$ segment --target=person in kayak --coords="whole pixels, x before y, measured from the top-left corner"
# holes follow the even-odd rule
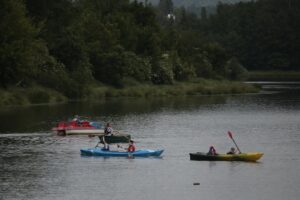
[[[234,147],[231,147],[230,151],[226,153],[229,154],[236,154],[236,151]]]
[[[214,155],[212,156],[217,155],[217,153],[214,147],[212,146],[211,145],[207,154],[208,155]]]
[[[127,151],[130,152],[134,152],[135,151],[135,147],[134,142],[135,141],[131,140],[130,139],[129,144]]]
[[[131,140],[130,139],[129,144],[127,148],[125,148],[122,146],[118,144],[117,147],[125,150],[126,151],[131,153],[135,151],[135,147],[134,142],[135,141]]]
[[[113,135],[113,129],[110,123],[106,123],[108,124],[106,125],[104,131],[105,135]]]

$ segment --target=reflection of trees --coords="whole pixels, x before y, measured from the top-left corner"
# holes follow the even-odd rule
[[[143,99],[145,98],[133,99],[126,99],[118,100],[118,102],[114,102],[110,101],[105,103],[105,106],[102,106],[103,110],[104,108],[103,113],[121,115],[131,113],[139,113],[156,112],[160,110],[172,110],[179,111],[189,109],[197,109],[202,106],[206,105],[215,104],[223,104],[226,100],[226,96],[192,96],[194,97],[188,96],[190,97],[163,98]]]
[[[101,102],[92,103],[82,102],[75,102],[66,104],[50,105],[26,107],[15,108],[4,113],[0,113],[0,118],[1,122],[0,129],[1,132],[17,132],[21,133],[28,132],[49,132],[54,125],[59,121],[67,119],[75,114],[86,116],[91,116],[91,119],[97,120],[98,119],[103,120],[104,117],[117,115],[118,116],[126,115],[132,113],[142,114],[156,112],[162,110],[171,110],[180,111],[188,109],[197,109],[202,106],[217,104],[224,104],[227,98],[226,96],[197,96],[175,97],[149,98],[115,98],[107,99]]]

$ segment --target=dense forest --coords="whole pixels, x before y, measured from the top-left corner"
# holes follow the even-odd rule
[[[29,87],[33,85],[38,85],[56,90],[69,97],[79,97],[83,95],[84,88],[88,85],[97,84],[105,84],[123,88],[127,83],[172,84],[176,81],[187,81],[194,78],[225,79],[237,80],[243,79],[246,74],[247,70],[267,70],[271,69],[290,70],[299,70],[300,66],[299,54],[300,50],[300,0],[262,0],[232,4],[218,3],[216,15],[207,15],[206,8],[202,7],[200,16],[188,12],[184,7],[176,8],[171,0],[160,0],[157,6],[150,3],[124,0],[6,0],[0,2],[0,87],[4,89],[11,87]]]

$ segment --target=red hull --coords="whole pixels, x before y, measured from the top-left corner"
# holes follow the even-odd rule
[[[89,121],[82,121],[79,123],[75,121],[72,121],[68,122],[59,122],[57,126],[57,127],[52,128],[52,131],[59,135],[63,135],[78,134],[91,134],[93,133],[100,134],[105,132],[101,128],[94,126],[93,127]]]

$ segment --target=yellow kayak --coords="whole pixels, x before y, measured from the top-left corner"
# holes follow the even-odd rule
[[[252,152],[237,154],[223,154],[211,155],[207,155],[207,153],[198,152],[196,153],[190,153],[190,160],[207,161],[245,161],[254,162],[260,159],[263,155],[263,153],[259,152]]]

